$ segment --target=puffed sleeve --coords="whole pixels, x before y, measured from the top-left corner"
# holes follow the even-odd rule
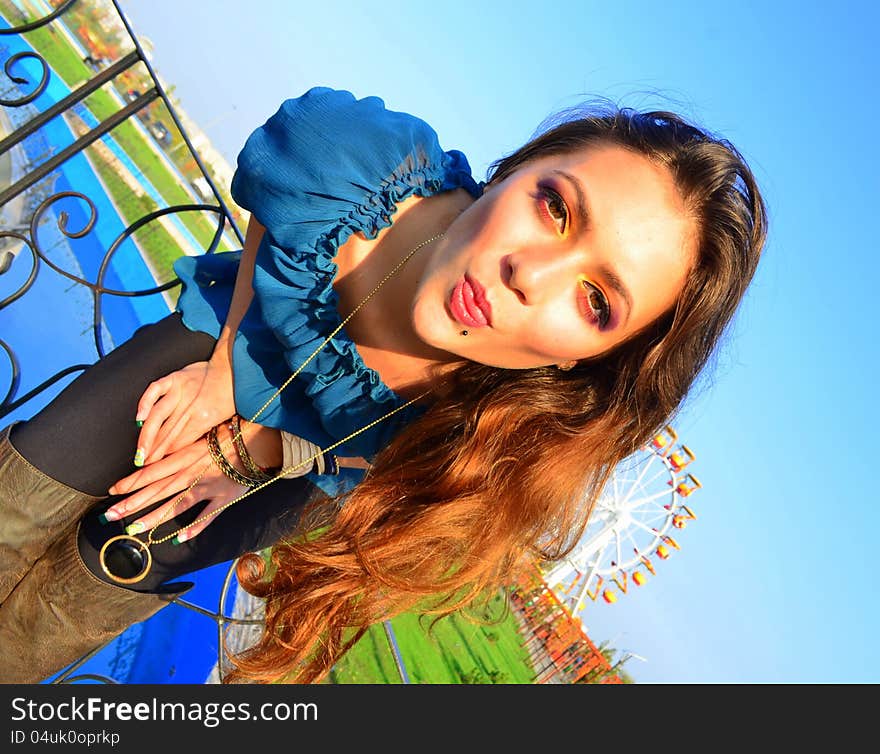
[[[379,97],[356,98],[350,92],[314,87],[298,98],[286,100],[275,114],[249,136],[240,154],[231,187],[235,202],[252,213],[269,232],[276,245],[287,250],[302,244],[312,245],[321,234],[336,225],[341,217],[350,217],[366,226],[374,225],[385,189],[400,181],[399,190],[428,187],[435,191],[443,183],[450,158],[440,148],[436,133],[426,122],[409,114],[387,110]],[[394,201],[393,191],[385,203]]]
[[[343,329],[313,355],[340,322],[337,297],[333,287],[336,251],[354,231],[371,238],[389,224],[398,202],[414,194],[425,196],[461,186],[478,195],[466,158],[460,151],[442,151],[435,131],[424,121],[409,114],[388,110],[379,97],[356,98],[349,92],[315,87],[299,98],[288,100],[245,142],[232,183],[232,197],[266,228],[256,259],[254,278],[255,307],[277,342],[289,374],[301,369],[294,394],[305,397],[321,423],[321,436],[309,431],[289,400],[275,400],[256,421],[289,430],[326,448],[326,440],[340,441],[403,403],[363,361]],[[415,415],[407,410],[346,442],[336,453],[371,457],[381,448],[399,423]],[[242,415],[258,410],[271,395],[251,381],[247,390],[236,390],[236,402]]]

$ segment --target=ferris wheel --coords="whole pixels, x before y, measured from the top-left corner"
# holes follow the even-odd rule
[[[596,503],[583,536],[574,550],[564,559],[553,563],[543,574],[544,580],[574,613],[580,612],[588,598],[595,601],[600,594],[606,603],[615,603],[621,594],[627,594],[631,585],[639,587],[656,574],[655,562],[664,560],[681,547],[673,535],[697,517],[684,500],[703,485],[688,469],[695,459],[694,453],[685,445],[678,444],[678,435],[669,425],[643,448],[619,464]]]

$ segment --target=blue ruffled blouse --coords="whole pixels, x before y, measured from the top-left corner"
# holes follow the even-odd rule
[[[371,239],[391,223],[398,202],[412,195],[427,196],[462,187],[477,198],[483,189],[473,178],[466,157],[459,150],[443,151],[431,126],[412,115],[388,110],[377,96],[358,100],[349,92],[315,87],[298,98],[287,100],[267,122],[251,134],[240,154],[231,187],[233,199],[267,228],[257,252],[253,284],[255,296],[238,330],[233,347],[234,392],[237,411],[249,420],[341,322],[333,283],[337,270],[334,260],[338,248],[356,231]],[[407,402],[382,382],[377,372],[367,367],[343,328],[257,418],[258,423],[292,432],[325,448]],[[218,337],[229,309],[241,251],[179,258],[173,266],[183,285],[177,306],[187,327]],[[403,425],[422,411],[413,405],[346,442],[335,453],[371,459]],[[363,471],[343,468],[339,476],[310,474],[309,478],[331,496],[348,490],[362,478]]]

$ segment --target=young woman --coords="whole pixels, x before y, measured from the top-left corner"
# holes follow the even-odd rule
[[[273,545],[269,568],[257,554],[241,557],[238,576],[245,589],[267,599],[266,629],[261,642],[237,659],[236,680],[319,680],[369,625],[413,607],[451,611],[498,586],[527,555],[556,559],[578,540],[593,502],[612,469],[667,423],[710,356],[753,276],[766,233],[765,209],[753,176],[736,148],[669,113],[597,108],[566,119],[494,165],[487,184],[475,182],[463,153],[443,150],[433,129],[412,115],[388,111],[377,97],[358,100],[348,92],[316,89],[288,102],[247,140],[232,185],[234,200],[252,213],[243,252],[181,259],[175,267],[184,284],[176,314],[142,330],[71,384],[53,403],[0,441],[0,491],[4,524],[0,552],[0,679],[38,681],[159,608],[188,585],[174,580],[199,568]]]

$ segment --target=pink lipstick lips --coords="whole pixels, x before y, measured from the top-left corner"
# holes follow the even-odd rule
[[[466,275],[454,288],[450,298],[449,307],[453,317],[461,324],[474,328],[491,326],[491,307],[485,296],[485,290],[474,280]]]

